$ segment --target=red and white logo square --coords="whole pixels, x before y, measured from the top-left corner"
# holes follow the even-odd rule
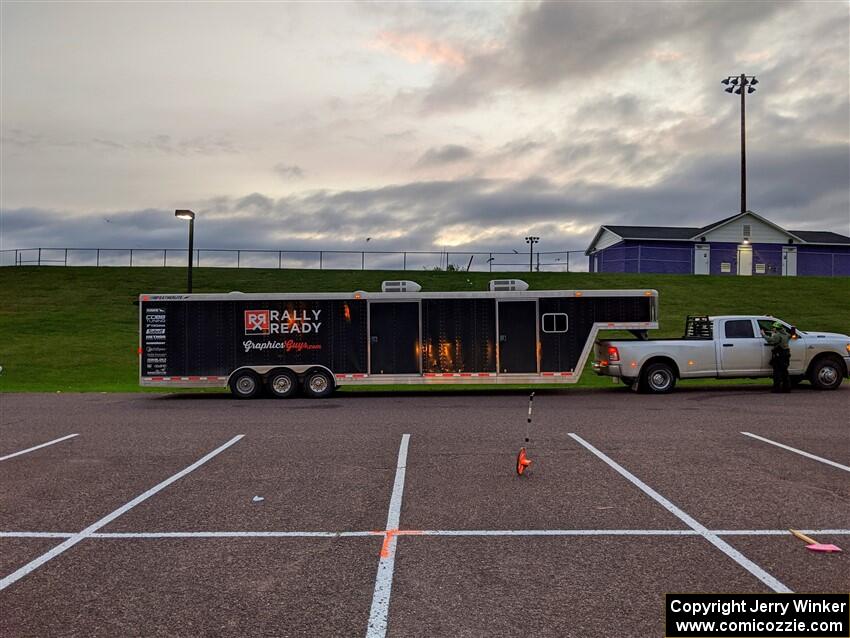
[[[268,335],[269,331],[270,321],[269,310],[244,310],[245,335]]]

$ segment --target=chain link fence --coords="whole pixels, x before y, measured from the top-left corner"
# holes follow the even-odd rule
[[[587,271],[587,263],[583,251],[535,252],[531,255],[527,252],[402,251],[281,250],[258,249],[194,249],[193,253],[194,267],[244,268],[398,270],[444,270],[497,272],[502,271],[535,271],[554,272]],[[188,260],[187,249],[166,248],[158,249],[128,248],[43,248],[8,249],[0,251],[0,266],[8,267],[21,266],[160,267],[184,267]]]

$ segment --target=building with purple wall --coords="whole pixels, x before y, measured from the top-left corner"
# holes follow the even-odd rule
[[[660,273],[722,275],[783,276],[850,276],[850,237],[829,231],[787,230],[748,210],[701,228],[677,227],[602,225],[586,251],[591,272]]]

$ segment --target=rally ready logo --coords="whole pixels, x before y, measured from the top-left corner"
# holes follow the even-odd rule
[[[244,310],[245,335],[268,335],[270,332],[270,310]]]
[[[322,324],[320,320],[321,310],[294,309],[281,311],[265,309],[261,310],[244,310],[245,335],[276,335],[317,334]]]

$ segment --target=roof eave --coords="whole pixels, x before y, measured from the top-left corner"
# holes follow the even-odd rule
[[[622,236],[612,230],[606,225],[601,225],[599,229],[588,247],[585,252],[585,256],[589,256],[597,251],[595,247],[599,239],[603,232],[607,230],[618,237],[622,240],[624,239]]]
[[[706,230],[702,229],[695,235],[691,239],[691,241],[696,241],[701,237],[735,221],[746,215],[751,215],[760,221],[796,240],[802,244],[807,244],[809,243],[787,230],[756,213],[749,210],[738,214],[728,219],[724,222]]]

